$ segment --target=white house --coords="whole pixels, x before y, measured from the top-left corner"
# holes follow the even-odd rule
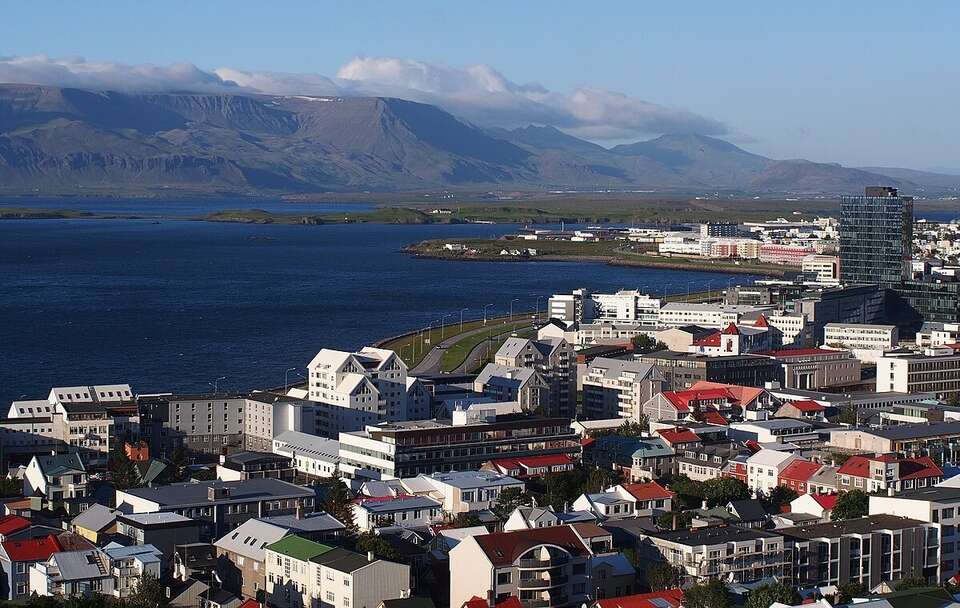
[[[768,449],[762,449],[747,459],[746,465],[747,471],[747,484],[750,490],[755,493],[762,492],[767,494],[779,485],[779,473],[798,457],[792,453]]]

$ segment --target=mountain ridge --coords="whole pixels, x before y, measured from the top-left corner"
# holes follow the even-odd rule
[[[0,192],[11,194],[70,194],[80,192],[160,192],[197,191],[260,195],[332,191],[396,191],[438,188],[583,189],[648,189],[686,191],[732,191],[748,193],[828,193],[856,191],[866,185],[883,183],[911,191],[950,191],[955,183],[936,174],[903,170],[896,176],[803,160],[775,160],[754,154],[723,140],[699,135],[668,135],[607,149],[547,125],[505,129],[480,129],[435,106],[390,97],[339,97],[180,93],[141,94],[41,86],[0,84]]]

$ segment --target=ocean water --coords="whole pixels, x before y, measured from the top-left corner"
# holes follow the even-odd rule
[[[728,281],[749,282],[750,277],[559,262],[458,262],[418,259],[399,252],[404,245],[424,239],[495,236],[517,229],[506,225],[386,225],[268,226],[169,220],[0,220],[0,409],[19,397],[43,398],[51,386],[129,382],[137,392],[208,390],[217,377],[221,388],[236,390],[281,385],[288,367],[303,369],[320,347],[357,348],[377,339],[424,326],[446,314],[448,324],[466,307],[465,318],[480,318],[484,304],[493,304],[490,313],[506,313],[512,299],[516,310],[533,309],[551,294],[585,286],[597,290],[635,288],[666,293],[726,286]]]
[[[275,213],[295,213],[318,214],[348,212],[357,213],[370,211],[376,206],[369,203],[332,203],[328,202],[308,203],[292,202],[280,200],[237,200],[223,199],[177,200],[161,201],[149,199],[71,199],[67,200],[55,199],[0,199],[0,208],[8,207],[55,210],[67,209],[105,215],[112,215],[146,217],[199,217],[222,210],[257,209]]]

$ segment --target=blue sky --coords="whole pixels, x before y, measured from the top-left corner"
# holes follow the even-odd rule
[[[5,3],[0,24],[0,57],[45,56],[130,65],[191,63],[203,70],[226,68],[254,72],[307,73],[334,77],[356,57],[389,58],[411,62],[401,74],[390,73],[390,86],[403,87],[411,69],[424,65],[461,69],[486,64],[514,85],[537,83],[551,93],[550,110],[567,112],[572,92],[583,89],[624,93],[629,99],[657,104],[659,115],[624,125],[611,115],[586,124],[579,106],[580,118],[561,117],[569,131],[601,141],[640,138],[642,130],[715,122],[724,126],[714,132],[752,151],[778,158],[803,158],[847,164],[960,169],[960,128],[956,108],[960,94],[960,44],[953,30],[960,19],[960,2],[926,2],[762,3],[673,2],[669,3],[609,2],[342,2],[243,2],[32,2]],[[452,101],[450,110],[480,122],[504,119]],[[385,74],[378,64],[376,74],[353,70],[365,81]],[[442,103],[443,91],[432,90],[428,99]],[[440,87],[457,74],[441,74]],[[517,121],[540,115],[520,112]],[[616,114],[616,106],[606,106],[605,113]]]

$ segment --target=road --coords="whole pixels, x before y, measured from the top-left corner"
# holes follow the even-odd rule
[[[416,366],[410,369],[408,373],[412,376],[427,375],[437,375],[443,372],[440,367],[441,358],[446,349],[468,337],[488,330],[490,326],[483,327],[457,334],[441,341],[430,350]],[[474,367],[483,353],[481,347],[486,346],[482,342],[469,353],[464,363],[455,370],[456,373],[466,373],[463,369],[471,369],[469,365],[472,360]],[[530,326],[528,322],[527,324],[517,327],[517,330],[522,330]]]

